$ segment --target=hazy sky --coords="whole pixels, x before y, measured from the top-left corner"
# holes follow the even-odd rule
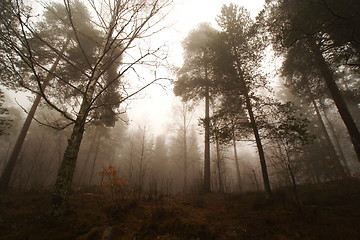
[[[168,45],[169,49],[169,62],[174,65],[181,66],[182,60],[182,54],[181,41],[186,37],[190,30],[195,29],[200,22],[210,22],[215,28],[216,24],[215,18],[220,12],[222,4],[234,3],[240,6],[246,7],[251,13],[254,18],[262,8],[265,0],[240,0],[236,1],[226,0],[175,0],[175,4],[167,19],[167,27],[164,32],[160,34],[160,40]],[[168,84],[167,90],[157,85],[151,86],[139,96],[135,99],[130,101],[128,113],[131,120],[130,124],[133,126],[147,124],[152,128],[156,135],[168,130],[168,124],[173,116],[171,108],[175,101],[170,84]],[[25,108],[30,107],[29,102],[25,100],[25,95],[18,93],[10,97],[16,98]],[[169,76],[173,78],[174,76]]]
[[[187,35],[189,31],[196,28],[199,23],[204,22],[210,22],[215,28],[216,24],[216,16],[220,13],[221,7],[224,4],[234,3],[240,6],[243,6],[249,10],[254,18],[262,8],[265,0],[240,0],[236,1],[226,0],[183,0],[181,1],[174,1],[176,2],[173,10],[168,17],[170,27],[161,35],[163,41],[168,43],[170,50],[170,63],[180,66],[182,59],[182,53],[181,42]],[[158,86],[151,86],[144,94],[144,99],[132,101],[128,112],[131,119],[131,122],[134,126],[138,124],[143,125],[145,122],[150,125],[156,134],[162,133],[163,131],[167,130],[169,120],[172,116],[171,109],[174,99],[170,86],[167,91]]]

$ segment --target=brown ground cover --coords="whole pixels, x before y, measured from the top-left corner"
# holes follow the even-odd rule
[[[48,219],[46,212],[49,204],[50,192],[43,191],[14,192],[0,196],[0,239],[19,240],[24,239],[45,240],[76,239],[81,240],[102,239],[104,232],[110,232],[113,239],[137,240],[142,239],[158,239],[215,240],[236,239],[265,240],[269,239],[285,240],[289,239],[310,240],[345,240],[360,239],[360,182],[356,180],[346,180],[318,185],[304,186],[300,187],[301,206],[294,204],[291,200],[291,192],[284,190],[274,192],[274,200],[270,203],[264,200],[261,194],[257,193],[237,194],[193,194],[171,196],[155,195],[128,195],[121,197],[113,197],[100,191],[91,190],[75,192],[70,199],[70,214],[56,221]]]

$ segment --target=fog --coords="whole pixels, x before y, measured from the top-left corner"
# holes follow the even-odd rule
[[[326,239],[330,236],[338,239],[358,239],[360,235],[357,224],[360,172],[360,92],[359,43],[360,33],[356,24],[360,19],[360,5],[350,0],[343,5],[334,0],[320,1],[239,1],[235,4],[230,1],[150,0],[115,1],[69,0],[51,2],[10,0],[1,3],[0,30],[0,206],[0,235],[8,239]]]

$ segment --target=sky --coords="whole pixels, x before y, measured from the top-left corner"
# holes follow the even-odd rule
[[[196,28],[200,22],[209,22],[216,28],[216,16],[219,15],[222,5],[233,3],[246,8],[251,12],[252,17],[255,17],[262,8],[265,0],[206,0],[177,0],[173,9],[167,18],[169,22],[169,26],[161,35],[163,41],[168,43],[170,51],[169,62],[175,66],[180,67],[182,63],[182,52],[181,41],[188,35],[189,31]],[[150,87],[143,93],[141,97],[130,102],[128,113],[130,120],[130,125],[135,126],[146,124],[150,126],[154,134],[160,134],[168,130],[173,114],[171,109],[177,100],[174,97],[171,86],[167,86],[166,89],[159,85],[155,85]],[[173,78],[174,76],[169,76]]]

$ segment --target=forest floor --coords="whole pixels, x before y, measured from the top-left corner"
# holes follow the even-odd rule
[[[265,240],[269,239],[284,240],[290,239],[309,240],[345,240],[360,239],[360,180],[347,180],[317,185],[301,186],[300,193],[302,206],[291,204],[288,193],[284,191],[278,191],[274,193],[274,200],[271,204],[265,201],[260,193],[251,193],[238,195],[200,194],[190,194],[182,196],[140,196],[128,198],[123,197],[114,199],[109,195],[99,192],[74,192],[70,199],[70,214],[56,221],[48,218],[46,213],[49,205],[50,193],[45,191],[14,192],[10,194],[0,195],[0,239],[19,240],[26,239],[43,240],[73,239],[80,240],[101,239],[105,232],[112,233],[112,239],[138,240],[143,239],[229,240],[234,239]]]

